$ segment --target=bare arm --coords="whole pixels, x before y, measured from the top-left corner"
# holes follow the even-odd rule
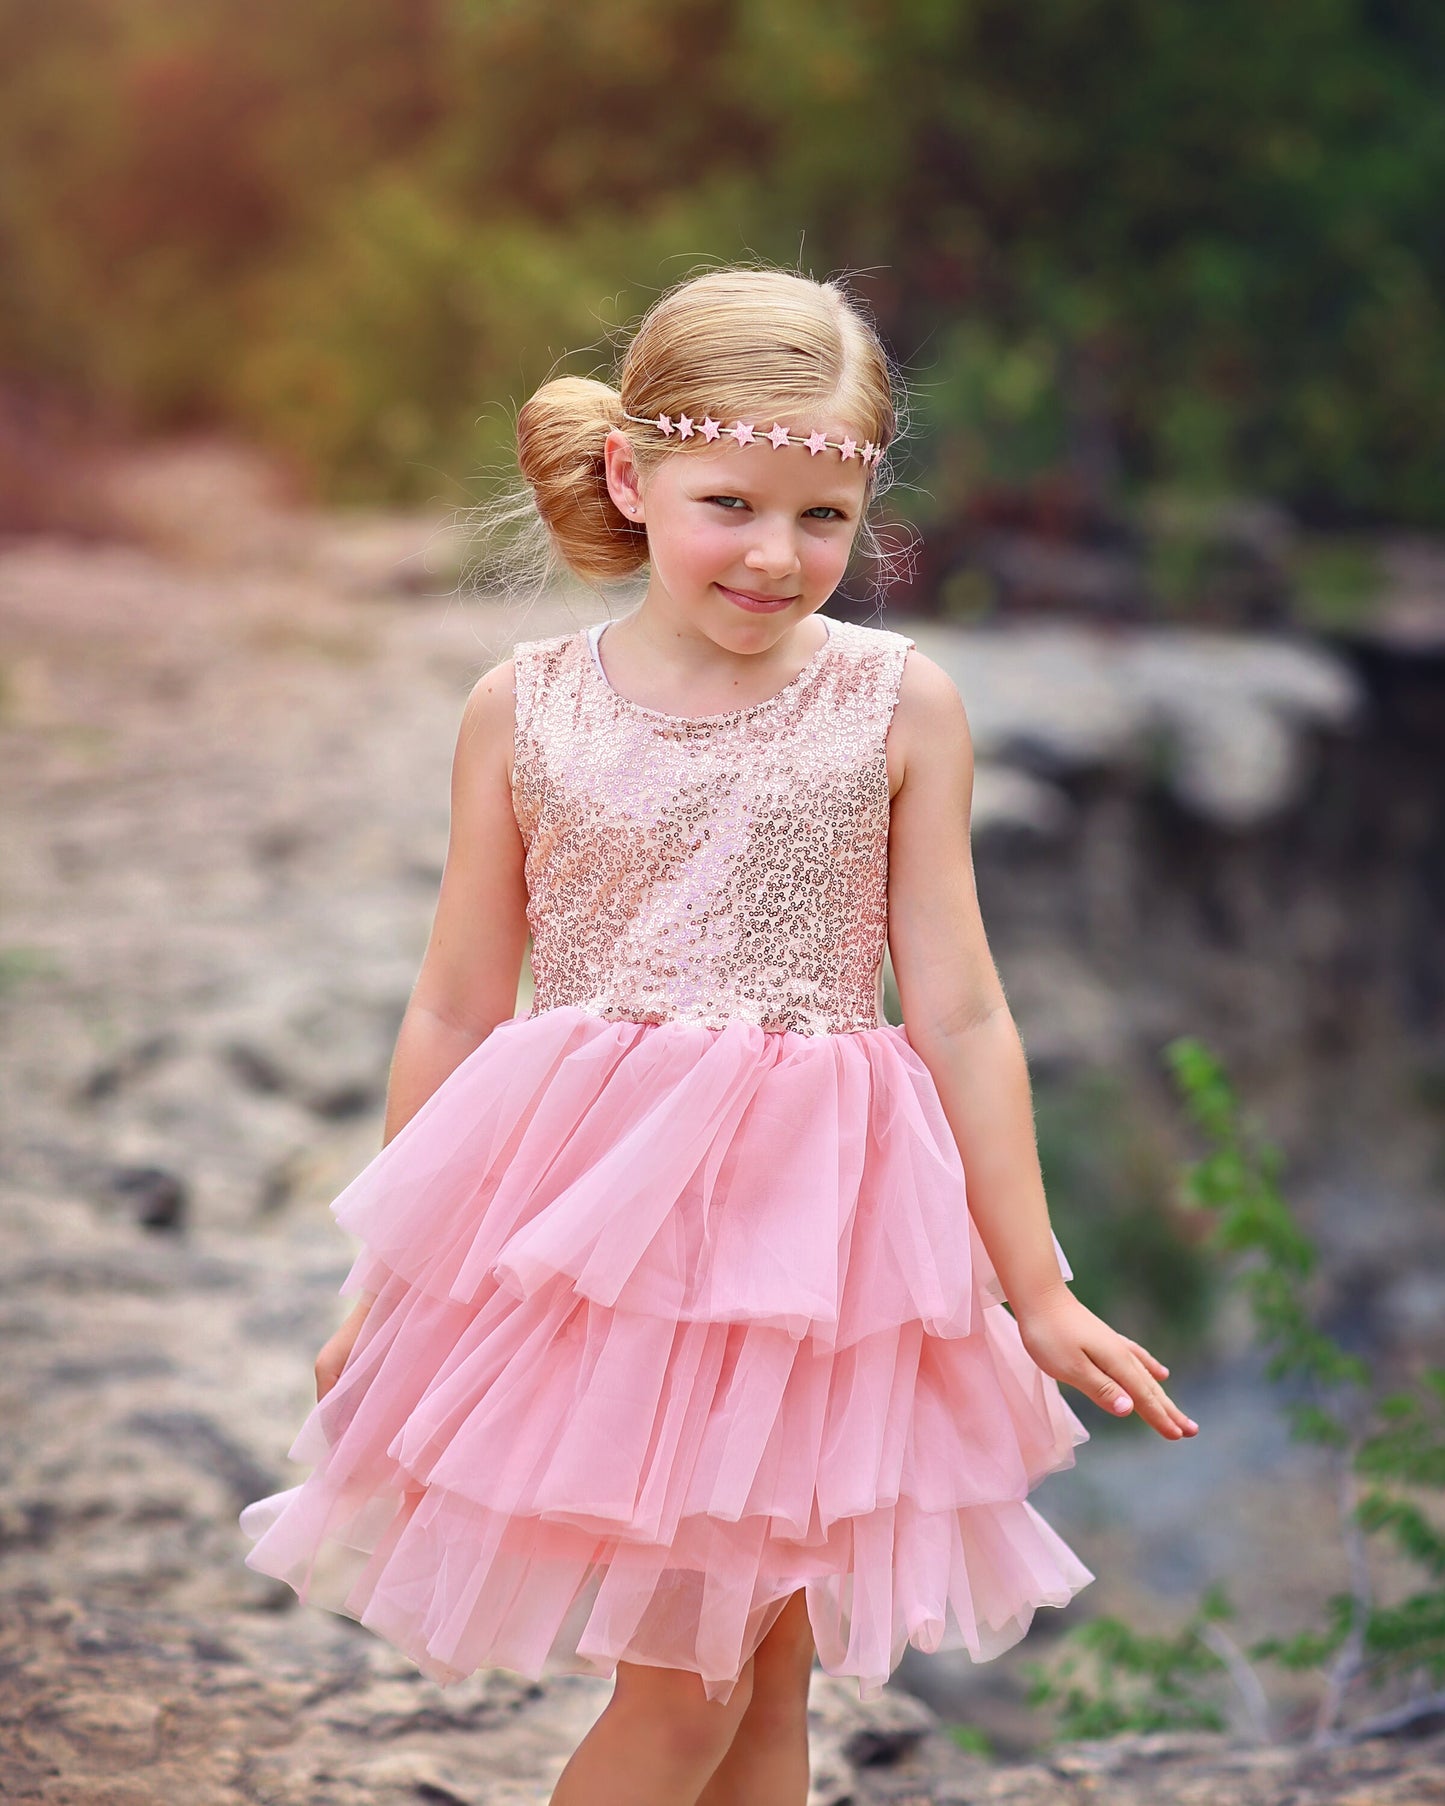
[[[890,833],[889,944],[909,1041],[930,1070],[963,1160],[970,1209],[1032,1358],[1047,1372],[1113,1409],[1132,1400],[1158,1432],[1174,1439],[1198,1429],[1157,1383],[1168,1369],[1138,1344],[1114,1331],[1075,1297],[1064,1280],[1054,1251],[1035,1138],[1032,1099],[1024,1050],[987,943],[976,894],[970,839],[974,754],[962,700],[949,676],[915,648],[907,659],[889,742],[889,768],[896,785]]]
[[[514,705],[510,660],[485,673],[473,689],[464,708],[452,765],[449,844],[429,941],[399,1032],[390,1067],[383,1135],[384,1146],[496,1026],[514,1014],[527,926],[522,844],[512,808],[510,790]],[[376,1294],[362,1291],[349,1316],[321,1350],[315,1364],[318,1401],[337,1382]]]
[[[510,782],[514,706],[511,661],[506,661],[479,679],[464,708],[453,761],[449,844],[428,946],[400,1028],[390,1070],[383,1140],[388,1143],[449,1075],[503,1021],[514,1015],[527,926],[522,844],[512,808]]]

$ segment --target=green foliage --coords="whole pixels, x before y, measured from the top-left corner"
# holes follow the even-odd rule
[[[1445,1679],[1445,1531],[1437,1521],[1445,1480],[1445,1369],[1427,1369],[1414,1390],[1379,1392],[1368,1363],[1344,1349],[1314,1323],[1308,1287],[1317,1263],[1314,1246],[1294,1219],[1279,1187],[1281,1156],[1245,1115],[1219,1060],[1193,1038],[1182,1038],[1165,1051],[1186,1111],[1206,1140],[1209,1150],[1183,1173],[1183,1194],[1216,1215],[1211,1245],[1232,1260],[1248,1299],[1270,1376],[1301,1389],[1287,1404],[1293,1435],[1331,1451],[1339,1472],[1352,1586],[1325,1601],[1323,1623],[1293,1635],[1261,1637],[1242,1653],[1208,1625],[1231,1612],[1221,1587],[1213,1588],[1175,1639],[1143,1638],[1115,1619],[1098,1619],[1071,1632],[1053,1666],[1034,1665],[1033,1701],[1058,1707],[1063,1734],[1074,1736],[1207,1723],[1218,1708],[1220,1672],[1246,1672],[1259,1688],[1247,1661],[1272,1661],[1289,1672],[1320,1672],[1324,1685],[1316,1735],[1330,1735],[1348,1689],[1359,1680],[1376,1689],[1389,1680]],[[1418,1589],[1391,1603],[1376,1598],[1365,1547],[1370,1536],[1381,1539],[1421,1575]]]
[[[1097,1069],[1036,1088],[1034,1123],[1053,1225],[1074,1269],[1076,1289],[1106,1318],[1119,1309],[1140,1320],[1143,1340],[1166,1327],[1176,1350],[1202,1339],[1215,1300],[1215,1277],[1208,1259],[1179,1236],[1167,1209],[1172,1176],[1167,1156],[1137,1111],[1129,1085],[1121,1075]],[[1130,1435],[1134,1426],[1122,1423],[1106,1429]]]
[[[994,1745],[988,1734],[979,1727],[958,1723],[947,1727],[949,1737],[958,1748],[970,1754],[988,1758],[994,1755]]]
[[[567,351],[586,349],[699,261],[752,254],[822,270],[856,267],[918,394],[914,508],[920,520],[948,516],[976,483],[1009,482],[1099,458],[1137,485],[1272,493],[1322,519],[1444,524],[1445,252],[1436,199],[1445,178],[1445,14],[1428,0],[1263,8],[1238,0],[1038,0],[613,0],[581,9],[565,0],[316,0],[300,8],[280,0],[53,0],[0,5],[0,365],[86,392],[145,426],[240,420],[303,450],[332,494],[415,495],[473,477],[503,446],[502,413]]]
[[[1029,1703],[1056,1708],[1060,1735],[1067,1738],[1106,1737],[1125,1730],[1146,1731],[1170,1728],[1224,1729],[1227,1717],[1218,1703],[1207,1696],[1205,1686],[1218,1680],[1225,1664],[1204,1636],[1208,1625],[1233,1614],[1222,1588],[1209,1591],[1185,1624],[1172,1637],[1144,1635],[1116,1616],[1097,1616],[1070,1633],[1066,1648],[1049,1667],[1032,1661],[1023,1665],[1030,1678]]]
[[[1382,1426],[1362,1440],[1356,1461],[1356,1471],[1364,1476],[1445,1490],[1445,1369],[1426,1370],[1420,1394],[1389,1394],[1376,1405]]]
[[[1197,1040],[1180,1039],[1166,1051],[1187,1112],[1212,1144],[1211,1151],[1187,1170],[1182,1188],[1186,1197],[1217,1215],[1213,1246],[1222,1253],[1254,1258],[1240,1273],[1261,1341],[1271,1348],[1265,1371],[1271,1379],[1297,1375],[1325,1387],[1368,1383],[1369,1367],[1312,1324],[1304,1283],[1315,1269],[1314,1246],[1294,1219],[1278,1187],[1281,1155],[1242,1117],[1238,1101],[1219,1062]],[[1302,1439],[1335,1442],[1345,1432],[1336,1413],[1314,1400],[1292,1414],[1296,1432]]]
[[[1023,330],[982,317],[966,317],[942,324],[930,342],[926,372],[919,380],[911,423],[924,442],[934,448],[938,461],[928,472],[929,496],[915,511],[924,518],[956,508],[978,484],[988,481],[1021,483],[1064,460],[1068,432],[1058,339],[1039,325]]]
[[[16,944],[8,946],[0,946],[0,1000],[8,992],[33,979],[47,980],[63,976],[65,968],[55,953],[49,949]]]
[[[1354,1624],[1356,1613],[1355,1601],[1349,1593],[1334,1593],[1325,1602],[1326,1624],[1322,1629],[1303,1632],[1290,1637],[1265,1637],[1252,1644],[1250,1652],[1256,1659],[1273,1658],[1284,1668],[1295,1671],[1309,1671],[1320,1667],[1343,1646]]]
[[[1376,551],[1366,542],[1347,534],[1306,538],[1295,560],[1295,578],[1301,618],[1325,630],[1355,627],[1368,619],[1385,582]]]

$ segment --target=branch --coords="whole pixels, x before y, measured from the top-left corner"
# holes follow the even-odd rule
[[[1358,1520],[1355,1463],[1361,1443],[1356,1435],[1341,1455],[1339,1501],[1343,1540],[1347,1558],[1353,1611],[1350,1628],[1328,1672],[1325,1687],[1316,1716],[1310,1744],[1320,1746],[1331,1740],[1340,1716],[1348,1688],[1364,1667],[1366,1630],[1373,1602],[1365,1531]]]
[[[1445,1690],[1415,1699],[1389,1711],[1314,1740],[1316,1747],[1326,1748],[1371,1738],[1411,1732],[1424,1721],[1438,1717],[1445,1721]]]
[[[1266,1692],[1254,1668],[1238,1645],[1220,1625],[1211,1621],[1201,1628],[1199,1636],[1220,1658],[1241,1700],[1251,1734],[1256,1742],[1265,1743],[1273,1741],[1270,1708]]]

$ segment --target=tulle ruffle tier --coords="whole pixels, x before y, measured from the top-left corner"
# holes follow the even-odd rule
[[[1025,1351],[967,1207],[963,1169],[930,1074],[899,1027],[830,1036],[617,1021],[565,1007],[502,1023],[333,1202],[333,1215],[362,1243],[340,1291],[377,1293],[340,1380],[308,1414],[289,1452],[310,1475],[242,1511],[248,1565],[376,1631],[443,1685],[481,1667],[611,1674],[618,1659],[692,1670],[722,1699],[788,1596],[803,1587],[822,1666],[876,1694],[910,1642],[927,1651],[959,1647],[985,1662],[1022,1638],[1038,1605],[1061,1606],[1094,1577],[1025,1497],[1043,1475],[1071,1465],[1087,1430]]]

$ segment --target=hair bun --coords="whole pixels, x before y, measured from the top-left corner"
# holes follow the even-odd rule
[[[626,424],[619,392],[597,379],[566,376],[544,383],[521,408],[517,422],[518,464],[534,494],[538,511],[566,564],[585,581],[619,580],[635,574],[647,561],[646,530],[623,515],[612,499],[606,483],[603,447],[608,431]]]

